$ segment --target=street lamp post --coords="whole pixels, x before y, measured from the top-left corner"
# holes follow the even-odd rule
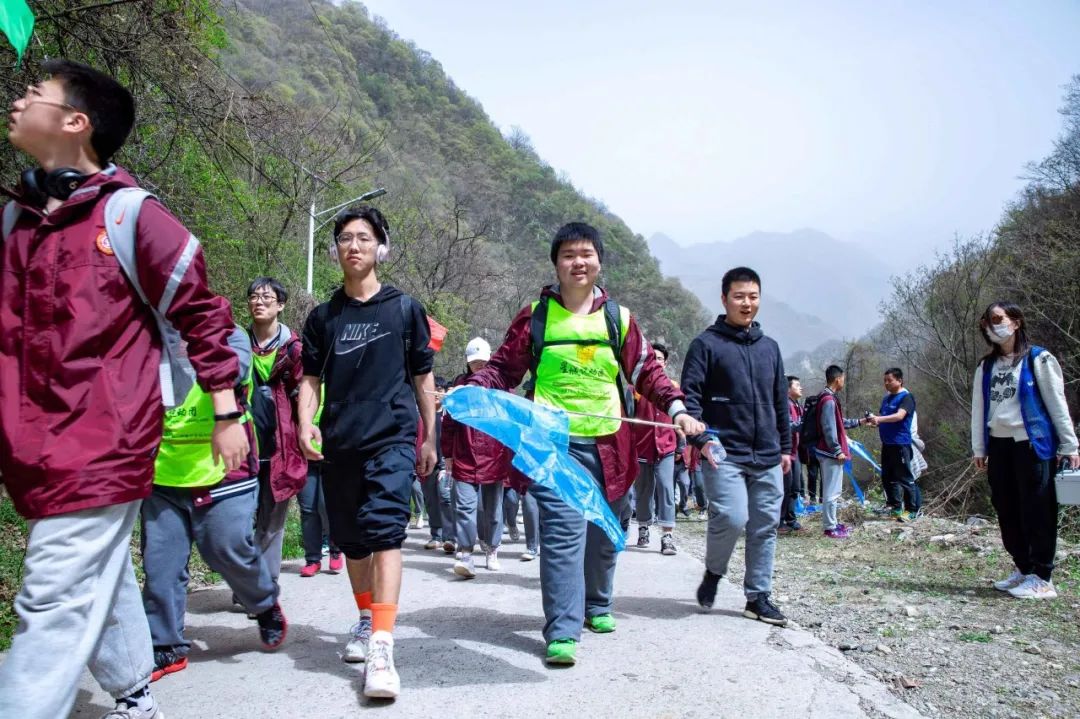
[[[355,202],[360,202],[382,196],[387,192],[385,188],[378,188],[340,204],[317,212],[314,198],[311,204],[309,214],[309,234],[307,250],[307,265],[306,288],[309,295],[313,294],[313,274],[314,240],[316,229],[316,219],[320,216],[336,211]],[[328,219],[320,223],[319,227],[329,221]]]

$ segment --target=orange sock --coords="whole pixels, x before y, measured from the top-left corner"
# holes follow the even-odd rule
[[[372,609],[372,595],[370,591],[368,592],[358,593],[354,593],[354,597],[358,610],[362,611]]]
[[[396,620],[397,608],[397,604],[377,603],[371,604],[372,616],[372,632],[382,631],[392,632]]]

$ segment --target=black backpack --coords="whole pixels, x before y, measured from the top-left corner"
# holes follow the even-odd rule
[[[808,453],[813,451],[821,438],[821,434],[819,414],[820,402],[824,392],[820,394],[809,398],[805,401],[802,424],[799,433],[799,443],[800,449],[805,448]]]
[[[535,379],[543,350],[547,346],[567,344],[583,345],[590,344],[602,344],[610,346],[619,369],[616,381],[625,417],[634,417],[635,410],[634,388],[625,375],[621,361],[622,341],[620,327],[620,309],[618,303],[609,298],[604,302],[603,309],[608,332],[608,340],[564,340],[546,341],[545,336],[549,297],[544,295],[539,301],[532,314],[530,326],[532,345],[532,355],[531,372]]]

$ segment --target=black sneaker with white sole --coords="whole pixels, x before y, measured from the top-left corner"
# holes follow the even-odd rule
[[[639,526],[638,538],[636,546],[640,548],[648,548],[650,541],[650,534],[648,526]]]
[[[754,619],[777,626],[786,626],[788,620],[770,600],[768,594],[760,594],[754,599],[748,601],[744,610],[743,616],[750,619]]]

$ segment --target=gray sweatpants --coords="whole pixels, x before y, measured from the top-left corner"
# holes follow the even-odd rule
[[[132,565],[129,544],[140,501],[133,502],[76,512],[30,521],[22,585],[13,603],[20,621],[9,652],[0,669],[0,716],[24,719],[56,719],[70,715],[84,668],[88,667],[102,689],[118,700],[148,685],[153,665],[150,635]]]
[[[184,621],[187,605],[188,565],[193,541],[209,568],[219,573],[248,612],[258,614],[272,607],[279,593],[266,561],[254,544],[251,520],[255,510],[258,486],[243,493],[218,499],[202,507],[195,507],[190,490],[156,486],[142,508],[142,546],[145,575],[143,601],[154,647],[173,647],[181,656],[188,653],[190,642],[184,637]]]
[[[655,518],[660,528],[675,528],[675,512],[674,455],[667,455],[654,464],[639,461],[639,473],[635,483],[637,521],[639,525],[648,525],[654,520],[652,501],[655,496]]]
[[[480,485],[455,479],[453,486],[454,501],[453,510],[455,515],[454,530],[458,549],[465,552],[471,552],[478,539],[482,540],[494,549],[500,547],[503,530],[503,482],[498,482]]]
[[[842,490],[843,480],[843,461],[823,457],[819,455],[818,459],[820,468],[819,473],[822,490],[822,525],[824,530],[834,529],[838,523],[837,509]]]
[[[705,563],[708,570],[715,574],[726,576],[730,559],[740,534],[746,532],[744,591],[749,601],[761,594],[770,594],[777,531],[783,494],[783,476],[780,465],[767,468],[757,468],[723,461],[717,469],[703,461],[702,469],[709,510]]]
[[[255,513],[255,534],[254,541],[265,559],[271,576],[276,584],[280,574],[285,526],[288,514],[289,499],[277,503],[273,497],[269,476],[270,460],[260,460],[259,490],[257,507]]]

